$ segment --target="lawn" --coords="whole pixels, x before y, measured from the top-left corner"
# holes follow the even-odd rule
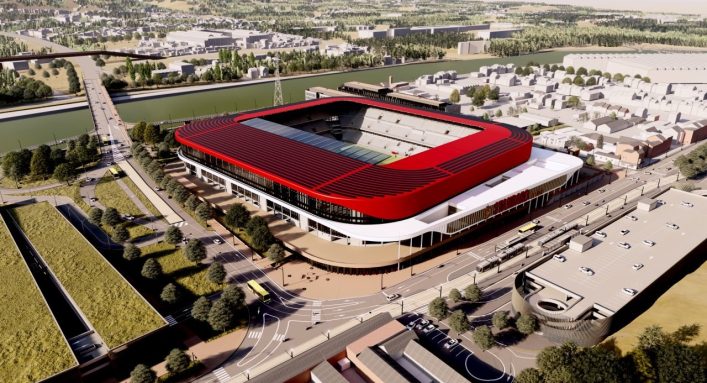
[[[58,181],[52,178],[33,180],[27,177],[18,183],[21,188],[26,188],[42,186],[58,183]],[[14,189],[17,187],[17,183],[13,180],[8,177],[3,176],[0,180],[0,187],[10,189]]]
[[[51,314],[22,257],[15,247],[4,223],[0,221],[0,280],[4,282],[0,294],[0,300],[3,304],[3,310],[0,310],[0,369],[0,382],[32,382],[41,380],[77,364],[72,354]]]
[[[698,269],[684,277],[659,297],[653,305],[630,323],[611,337],[616,339],[616,344],[625,352],[633,348],[637,343],[637,338],[647,326],[658,325],[668,332],[672,332],[682,325],[698,324],[702,327],[699,335],[694,342],[698,343],[707,341],[707,296],[705,292],[707,277],[707,262],[704,262]]]
[[[24,232],[84,314],[109,347],[113,348],[160,327],[164,324],[163,320],[154,310],[89,243],[56,209],[46,202],[14,208],[13,213]]]
[[[80,186],[79,182],[75,182],[70,185],[65,185],[59,186],[52,188],[34,192],[28,193],[24,193],[21,195],[30,195],[39,196],[37,195],[48,196],[54,195],[61,196],[66,196],[72,199],[77,206],[86,213],[90,209],[90,205],[83,199],[80,193]]]
[[[158,210],[152,203],[137,186],[129,177],[124,177],[120,179],[137,197],[142,203],[149,211],[154,217],[162,217],[161,213]]]
[[[145,215],[129,197],[112,176],[107,172],[98,182],[95,188],[95,196],[102,205],[106,207],[112,207],[118,210],[121,215],[130,215],[138,217]],[[153,231],[142,225],[132,224],[127,227],[130,234],[130,238],[133,239],[153,234]]]
[[[182,248],[177,248],[164,242],[147,245],[141,248],[144,257],[155,257],[160,264],[165,275],[172,278],[184,288],[195,295],[207,295],[220,290],[220,286],[209,281],[206,276],[207,272],[207,266],[202,264],[196,265],[185,258]]]

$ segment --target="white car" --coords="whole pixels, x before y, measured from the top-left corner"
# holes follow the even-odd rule
[[[566,209],[569,209],[573,207],[573,205],[571,204],[568,204],[564,205],[565,210]]]
[[[564,262],[566,261],[566,257],[560,254],[555,254],[554,256],[553,254],[553,259],[554,259],[560,262]]]
[[[637,271],[643,268],[644,266],[643,264],[639,263],[632,265],[632,269],[635,271]]]
[[[446,349],[450,349],[454,347],[454,346],[458,344],[458,341],[455,339],[449,339],[444,345],[443,347]]]
[[[395,293],[397,294],[386,295],[386,300],[389,302],[391,302],[400,298],[401,297],[400,294]]]
[[[636,289],[628,288],[623,288],[622,291],[624,293],[631,296],[635,296],[636,295],[638,291]]]
[[[433,324],[429,324],[423,329],[423,333],[427,334],[428,333],[434,330],[437,327]]]
[[[666,226],[674,230],[680,229],[679,228],[679,226],[673,223],[668,222],[667,224],[666,222]]]
[[[691,207],[690,208],[694,206],[691,202],[682,201],[681,204],[681,206],[687,207]]]
[[[213,241],[214,244],[219,245],[223,243],[223,241],[221,239],[217,238],[216,237]]]
[[[623,229],[621,230],[620,231],[621,235],[625,235],[624,236],[628,234],[631,231],[627,229]]]
[[[655,245],[655,242],[650,240],[644,240],[641,242],[647,246],[652,247]]]
[[[580,266],[579,269],[583,274],[590,276],[594,275],[595,273],[591,268],[583,267],[585,266]]]
[[[607,234],[605,232],[601,231],[596,231],[595,233],[598,237],[605,238],[607,237]]]
[[[583,204],[583,206],[588,206],[592,203],[589,201],[584,201]]]
[[[621,247],[625,249],[629,249],[631,248],[630,244],[629,244],[625,242],[620,242],[619,241],[618,246]]]
[[[415,326],[418,329],[422,329],[428,325],[430,323],[427,320],[423,319]]]

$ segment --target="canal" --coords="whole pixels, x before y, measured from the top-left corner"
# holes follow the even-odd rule
[[[128,122],[164,120],[235,111],[270,106],[272,102],[274,87],[273,83],[263,83],[225,89],[221,89],[118,104],[117,108],[122,118]],[[504,58],[493,58],[426,63],[380,68],[295,79],[283,79],[283,95],[286,103],[304,100],[304,89],[314,86],[320,86],[334,88],[347,81],[360,81],[372,83],[387,81],[389,75],[394,75],[394,81],[411,81],[424,74],[429,74],[445,70],[455,70],[461,74],[478,70],[479,66],[491,65],[497,63],[512,63],[524,65],[533,60],[541,64],[561,62],[564,55],[573,52],[547,52],[530,55]],[[83,109],[15,120],[0,122],[0,153],[28,146],[52,142],[83,133],[92,129],[89,110]]]

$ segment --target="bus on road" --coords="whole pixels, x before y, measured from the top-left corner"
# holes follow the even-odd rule
[[[117,166],[113,166],[109,168],[109,171],[114,178],[120,178],[123,174],[121,169]]]
[[[248,280],[247,284],[250,290],[258,296],[260,301],[264,303],[269,303],[270,301],[270,296],[268,292],[258,283],[254,280]]]
[[[518,233],[522,234],[535,232],[537,230],[538,226],[536,223],[531,222],[519,228]]]

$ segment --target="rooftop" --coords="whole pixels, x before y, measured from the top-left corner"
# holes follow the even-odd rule
[[[536,294],[538,299],[568,295],[574,298],[564,301],[568,306],[564,314],[572,318],[578,318],[595,304],[614,312],[618,311],[631,300],[636,298],[622,292],[623,288],[635,289],[639,294],[704,241],[707,235],[700,221],[707,215],[707,197],[672,189],[657,198],[666,202],[651,211],[634,210],[601,230],[607,234],[606,239],[593,234],[594,247],[581,253],[569,249],[561,254],[567,259],[564,263],[551,259],[526,274],[545,287]],[[580,266],[590,268],[596,274],[589,276],[579,271]],[[629,243],[630,249],[619,247],[620,242]],[[631,268],[635,264],[645,265],[637,271]],[[673,223],[679,227],[676,231],[665,224]],[[644,240],[654,241],[654,246],[643,244]],[[690,202],[693,207],[682,206],[682,202]],[[629,230],[623,236],[621,230]],[[630,216],[636,217],[635,222]]]

